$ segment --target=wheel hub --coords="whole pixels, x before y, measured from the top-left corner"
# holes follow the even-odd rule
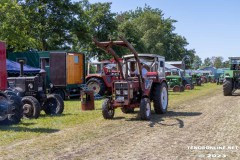
[[[28,116],[32,115],[33,111],[33,107],[29,104],[24,104],[23,109],[23,113],[26,115],[30,115]]]

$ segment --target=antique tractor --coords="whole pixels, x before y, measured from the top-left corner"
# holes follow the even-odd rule
[[[178,69],[171,69],[167,71],[165,71],[166,78],[168,85],[168,89],[173,91],[174,92],[182,92],[186,89],[185,88],[183,84],[181,71]]]
[[[56,94],[52,94],[46,95],[45,74],[45,72],[42,68],[38,75],[29,77],[25,77],[23,73],[23,61],[20,61],[21,67],[20,73],[20,77],[12,77],[8,78],[8,83],[11,90],[15,92],[18,96],[22,97],[23,109],[23,113],[24,117],[29,118],[38,118],[41,110],[44,110],[46,114],[51,115],[60,114],[63,112],[64,108],[64,104],[63,100],[60,96]]]
[[[182,60],[182,66],[181,68],[183,69],[182,78],[182,83],[185,88],[185,89],[190,90],[194,89],[193,81],[192,80],[192,76],[186,73],[186,69],[189,69],[191,66],[191,57],[187,55],[185,55]]]
[[[224,78],[224,73],[221,73],[217,79],[217,85],[222,84],[223,84]]]
[[[192,75],[192,83],[197,86],[201,86],[202,82],[201,79],[201,75],[198,73],[192,72],[191,77]]]
[[[89,89],[91,89],[94,91],[94,95],[96,95],[103,96],[106,92],[109,94],[111,94],[112,90],[112,82],[117,79],[117,78],[119,75],[119,71],[117,70],[117,66],[115,62],[108,60],[104,60],[106,61],[96,62],[89,62],[88,65],[88,70],[86,78],[86,83]]]
[[[229,70],[225,70],[224,73],[223,90],[223,92],[224,96],[228,96],[232,95],[235,91],[235,90],[240,89],[240,57],[229,57],[230,68]]]
[[[121,41],[117,41],[99,42],[94,38],[93,40],[97,46],[113,56],[119,66],[119,70],[121,77],[112,83],[112,95],[108,97],[103,101],[102,108],[102,114],[105,119],[111,119],[114,117],[115,109],[120,106],[124,113],[129,113],[134,111],[134,108],[140,108],[140,118],[143,120],[149,120],[151,115],[151,101],[153,101],[154,109],[156,114],[162,114],[167,112],[168,102],[168,87],[165,76],[165,58],[161,56],[152,54],[138,54],[131,44],[126,40],[121,36]],[[134,54],[130,55],[123,56],[123,64],[119,63],[119,58],[115,52],[112,48],[112,46],[119,46],[126,47]],[[141,62],[148,66],[148,72],[144,75],[143,75]],[[135,70],[139,71],[138,74],[132,72]]]

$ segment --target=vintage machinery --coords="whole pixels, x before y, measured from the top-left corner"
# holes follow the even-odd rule
[[[165,71],[166,78],[168,85],[168,89],[170,89],[174,92],[183,92],[185,89],[183,84],[181,71],[178,69],[171,69],[167,71]]]
[[[223,83],[223,92],[224,96],[229,96],[233,94],[235,90],[240,89],[240,57],[229,57],[229,61],[230,69],[224,71],[224,78],[225,76]]]
[[[104,60],[106,61],[96,62],[89,62],[88,65],[88,70],[86,78],[86,83],[88,86],[88,88],[93,90],[95,95],[99,94],[97,95],[103,96],[106,92],[109,94],[113,93],[112,92],[112,82],[118,78],[119,76],[119,72],[117,69],[117,65],[115,62],[108,60]]]
[[[191,73],[192,79],[192,81],[193,85],[200,86],[202,85],[201,76],[199,73],[193,72]]]
[[[40,68],[43,61],[45,62],[45,66],[44,70],[46,71],[46,89],[49,93],[58,94],[64,99],[70,97],[79,97],[81,88],[80,85],[85,83],[85,58],[84,54],[80,53],[60,51],[48,51],[36,52],[33,51],[29,52],[20,52],[8,53],[8,59],[19,62],[19,60],[24,60],[25,64],[35,67]]]
[[[140,118],[143,120],[149,120],[151,115],[151,101],[153,101],[155,113],[162,114],[167,112],[168,102],[168,87],[165,76],[165,58],[161,56],[152,54],[138,54],[131,44],[127,40],[120,36],[121,41],[117,41],[99,42],[94,38],[93,40],[97,46],[106,52],[112,55],[118,64],[121,77],[112,83],[112,95],[108,97],[103,101],[102,108],[102,114],[105,119],[113,119],[115,110],[117,107],[121,107],[122,111],[125,113],[133,112],[136,107],[140,107]],[[119,62],[119,58],[115,52],[111,47],[115,45],[125,47],[126,47],[134,54],[123,56],[123,65]],[[141,62],[148,66],[149,72],[144,77],[142,74],[142,67]],[[139,74],[130,74],[137,68]]]
[[[21,66],[20,77],[12,77],[8,78],[8,82],[10,89],[14,91],[18,96],[22,97],[23,109],[23,115],[28,118],[38,118],[41,110],[44,110],[46,114],[53,115],[62,113],[64,109],[64,105],[63,100],[60,96],[56,94],[52,94],[46,95],[45,74],[46,74],[44,70],[42,69],[38,75],[29,77],[25,77],[23,74],[23,61],[20,61]],[[44,62],[42,68],[45,68],[43,67],[45,63]]]
[[[16,124],[20,122],[22,117],[22,107],[21,98],[19,97],[14,93],[10,91],[6,91],[7,85],[7,80],[6,61],[6,51],[5,44],[4,42],[0,42],[0,124]],[[5,89],[5,93],[4,91]]]
[[[193,81],[192,80],[192,76],[186,73],[186,69],[189,69],[191,66],[191,57],[187,55],[185,55],[182,60],[182,67],[181,67],[183,70],[182,82],[184,87],[186,88],[184,89],[190,90],[194,89]]]
[[[224,73],[220,74],[217,80],[217,85],[222,84],[223,84],[224,80],[224,74],[222,74]]]

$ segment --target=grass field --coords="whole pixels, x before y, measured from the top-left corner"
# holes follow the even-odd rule
[[[76,126],[86,124],[90,127],[91,123],[97,122],[99,125],[106,120],[102,119],[101,108],[101,100],[95,101],[95,111],[81,111],[81,106],[79,100],[68,100],[63,103],[65,103],[65,107],[64,114],[60,116],[47,116],[42,112],[40,118],[36,119],[23,119],[21,123],[17,125],[7,126],[0,126],[0,146],[12,144],[20,142],[24,140],[28,140],[32,139],[36,137],[47,135],[51,135],[51,133],[55,133],[66,130],[69,128],[73,128]],[[191,101],[191,99],[195,99],[204,95],[211,93],[211,90],[221,87],[214,84],[209,83],[202,86],[197,87],[193,90],[180,93],[176,92],[169,92],[169,109],[172,110],[184,101]],[[116,109],[115,118],[119,117],[119,116],[123,117],[127,116],[120,111],[120,109]],[[89,135],[83,138],[88,138]],[[82,129],[84,130],[84,126]],[[81,130],[78,131],[81,132]]]

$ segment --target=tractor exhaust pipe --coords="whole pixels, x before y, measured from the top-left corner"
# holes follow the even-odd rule
[[[23,77],[24,75],[23,69],[24,61],[22,60],[19,61],[20,65],[20,77]]]

